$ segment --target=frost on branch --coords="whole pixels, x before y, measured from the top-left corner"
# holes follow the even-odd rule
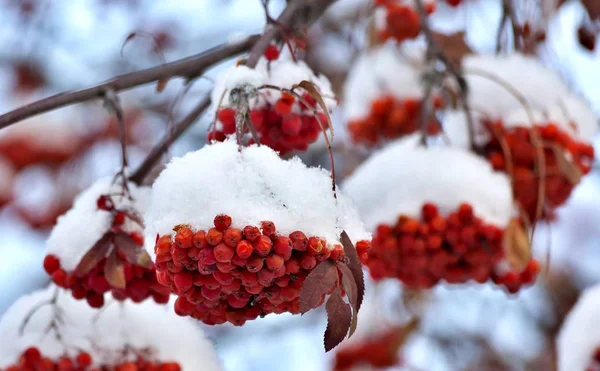
[[[569,91],[556,74],[542,66],[537,60],[516,54],[511,56],[478,56],[465,59],[464,68],[470,91],[469,98],[475,125],[475,143],[496,169],[512,176],[515,197],[531,222],[541,217],[551,217],[554,209],[565,202],[583,175],[590,171],[594,153],[591,141],[596,132],[597,119],[585,101]],[[450,112],[446,117],[444,129],[453,144],[459,146],[469,146],[466,116],[461,112]]]
[[[146,243],[148,251],[155,254],[158,280],[179,296],[175,305],[176,312],[183,316],[191,316],[211,325],[227,322],[239,325],[270,313],[303,313],[324,303],[326,296],[342,285],[355,312],[359,310],[363,287],[358,257],[349,235],[361,246],[368,245],[369,234],[365,231],[354,207],[344,195],[338,193],[337,200],[332,192],[330,174],[322,169],[308,168],[297,158],[283,160],[271,149],[265,146],[238,147],[233,139],[211,145],[172,161],[154,183],[151,205],[147,217],[147,238],[157,237],[156,244]],[[339,337],[327,344],[344,339]]]
[[[530,261],[529,244],[523,227],[513,217],[510,183],[505,175],[496,173],[486,161],[464,150],[448,147],[425,148],[419,145],[419,135],[413,135],[389,145],[364,162],[344,184],[344,189],[355,202],[367,227],[375,233],[366,263],[373,278],[377,280],[387,277],[397,277],[410,288],[430,288],[442,280],[451,283],[463,283],[471,279],[481,283],[491,280],[506,287],[511,292],[517,291],[521,285],[533,282],[539,268],[537,262]]]
[[[329,82],[325,76],[315,74],[304,61],[293,61],[282,56],[278,59],[270,60],[262,58],[254,70],[243,65],[233,66],[222,73],[218,78],[212,94],[212,101],[215,106],[217,121],[214,130],[209,133],[208,139],[222,141],[228,135],[233,134],[243,122],[251,123],[256,132],[256,138],[249,140],[252,144],[255,139],[283,154],[294,150],[305,151],[309,145],[317,140],[322,131],[321,125],[326,129],[328,125],[328,113],[323,110],[331,111],[337,104]],[[315,90],[295,86],[306,80],[314,86]],[[267,85],[272,88],[260,87]],[[283,92],[277,89],[289,90]],[[251,132],[246,128],[245,133]],[[289,93],[292,88],[294,93]]]
[[[420,116],[423,93],[423,85],[421,81],[421,72],[418,68],[422,62],[422,50],[416,53],[408,59],[393,45],[387,44],[368,51],[359,57],[349,73],[344,90],[345,94],[344,113],[348,122],[348,129],[354,142],[372,145],[384,140],[389,140],[418,131],[421,124]],[[439,130],[437,123],[431,121],[428,125],[428,130],[432,135]]]
[[[158,302],[167,302],[169,292],[159,285],[156,280],[153,264],[143,247],[143,222],[139,214],[145,210],[151,190],[128,182],[128,191],[122,188],[121,181],[113,182],[113,178],[106,178],[98,181],[77,198],[72,209],[59,218],[46,243],[47,255],[44,261],[44,268],[57,285],[71,290],[73,296],[77,299],[86,299],[92,307],[101,307],[104,302],[104,293],[109,291],[119,300],[130,298],[137,302],[141,301],[151,296]]]
[[[112,305],[100,311],[91,308],[83,302],[74,300],[64,292],[59,292],[55,303],[51,303],[56,287],[51,287],[20,298],[7,312],[0,323],[0,336],[3,340],[0,346],[0,369],[23,362],[36,363],[35,352],[48,359],[40,360],[43,365],[50,361],[63,367],[71,362],[76,365],[83,361],[86,365],[82,370],[101,369],[129,370],[137,364],[136,370],[149,370],[161,365],[161,370],[175,371],[196,369],[202,364],[202,370],[221,371],[214,349],[199,327],[190,326],[189,320],[174,315],[168,306],[161,306],[149,301],[139,304],[128,302],[118,305]],[[33,369],[25,367],[16,370],[28,370]],[[30,347],[35,347],[37,351],[32,351]]]
[[[558,371],[592,371],[597,370],[600,365],[600,333],[597,326],[600,322],[600,286],[597,285],[585,290],[567,316],[563,324],[557,339],[557,343]]]

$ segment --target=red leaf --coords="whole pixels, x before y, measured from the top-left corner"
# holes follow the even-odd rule
[[[331,295],[326,304],[326,308],[328,321],[326,330],[324,336],[324,344],[326,352],[330,351],[343,341],[346,336],[351,325],[351,309],[349,305],[344,302],[340,294],[340,290],[338,287]]]
[[[75,275],[80,277],[86,274],[99,264],[101,260],[105,258],[109,250],[112,241],[113,233],[109,231],[104,234],[90,249],[83,257],[75,269]]]
[[[357,308],[358,298],[358,290],[356,282],[352,273],[348,266],[341,262],[337,262],[336,265],[340,270],[342,274],[342,283],[345,291],[353,310],[352,323],[350,329],[349,337],[352,336],[356,329],[357,325],[358,307]]]
[[[334,264],[331,261],[325,260],[316,267],[307,277],[303,284],[299,295],[300,313],[303,314],[314,308],[316,308],[322,296],[327,294],[327,293],[336,283],[338,278],[337,271]]]
[[[144,267],[145,268],[151,268],[153,265],[151,258],[142,246],[138,245],[135,241],[129,234],[123,232],[119,232],[115,235],[114,242],[116,247],[124,254],[126,259],[132,264]]]
[[[106,262],[105,267],[105,277],[109,284],[114,287],[120,289],[125,289],[126,285],[126,282],[123,264],[119,260],[116,250],[113,250],[109,256]]]
[[[356,250],[352,242],[346,232],[342,231],[340,238],[342,244],[344,248],[345,255],[349,260],[348,266],[354,277],[357,287],[357,300],[356,311],[359,311],[363,301],[365,289],[364,278],[363,274],[362,265],[360,261]]]

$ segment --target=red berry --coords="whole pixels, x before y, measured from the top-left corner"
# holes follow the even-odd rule
[[[252,257],[250,258],[249,258],[246,264],[246,267],[249,272],[258,272],[263,266],[263,259],[259,257]]]
[[[73,361],[65,356],[58,361],[57,367],[58,365],[57,371],[73,371],[74,369]]]
[[[339,261],[343,259],[344,257],[344,251],[342,246],[340,245],[335,245],[333,249],[331,251],[330,256],[331,260],[335,261]]]
[[[222,123],[223,127],[223,133],[228,134],[234,134],[236,125],[235,120],[235,110],[228,108],[222,108],[217,113],[217,119]]]
[[[241,240],[237,245],[236,249],[236,253],[240,258],[245,259],[249,258],[251,255],[254,249],[251,243],[250,243],[246,240]]]
[[[234,248],[237,246],[237,245],[242,239],[243,238],[241,230],[236,228],[229,228],[224,232],[223,241],[224,242],[228,245]]]
[[[295,274],[299,272],[300,270],[300,263],[294,258],[291,259],[284,263],[286,264],[285,265],[286,273],[291,274]]]
[[[220,230],[215,228],[211,228],[206,235],[206,239],[209,244],[213,246],[215,246],[222,242],[223,236],[223,232]]]
[[[279,255],[273,254],[266,257],[265,261],[267,266],[270,270],[274,271],[279,269],[284,266],[284,258]]]
[[[182,291],[186,291],[190,288],[192,287],[194,281],[194,277],[192,272],[185,270],[175,274],[173,277],[173,281],[175,285],[178,289]]]
[[[260,231],[257,227],[253,226],[246,226],[243,231],[244,237],[248,241],[252,242],[261,235]]]
[[[277,237],[274,243],[274,250],[276,254],[281,255],[284,259],[285,260],[289,260],[292,254],[292,241],[290,238],[282,236],[278,236],[280,237]]]
[[[217,262],[221,262],[223,263],[230,262],[234,254],[235,254],[235,250],[231,247],[224,243],[219,243],[214,249],[214,255]]]
[[[250,286],[254,286],[258,281],[258,277],[256,273],[254,272],[247,271],[243,271],[240,276],[240,280],[242,284],[243,285],[248,287]]]
[[[177,315],[182,316],[187,316],[191,314],[195,309],[196,306],[190,302],[185,298],[180,296],[176,300],[174,306],[174,310]]]
[[[223,132],[214,130],[210,132],[209,132],[207,136],[207,137],[208,142],[221,142],[225,141],[226,137],[226,136]]]
[[[216,228],[221,231],[224,231],[231,226],[232,220],[230,216],[224,214],[220,214],[215,217],[214,222],[215,228]]]
[[[323,249],[326,249],[326,243],[323,239],[316,237],[310,237],[308,240],[307,250],[308,254],[313,255],[319,255],[322,253]]]
[[[271,61],[275,60],[279,58],[280,53],[276,45],[272,44],[269,44],[265,50],[264,54],[265,58],[269,61]]]
[[[101,308],[104,304],[104,296],[99,294],[90,294],[86,299],[87,303],[93,308]]]
[[[77,356],[76,360],[78,365],[81,367],[87,367],[91,365],[92,363],[92,359],[90,355],[88,353],[84,352],[80,352]]]
[[[44,269],[50,276],[60,268],[60,262],[58,258],[54,255],[48,255],[44,258],[43,265]]]
[[[66,285],[67,273],[62,269],[57,269],[51,276],[52,279],[54,283],[58,286],[62,288],[68,288],[67,283]]]
[[[263,257],[265,257],[270,253],[272,246],[272,242],[270,238],[264,235],[261,235],[260,237],[256,239],[253,243],[253,247],[257,254]]]
[[[311,270],[315,268],[317,264],[317,262],[315,256],[307,255],[306,255],[301,259],[300,264],[300,266],[305,270]]]
[[[284,134],[290,136],[295,136],[299,134],[302,128],[302,120],[299,115],[294,114],[290,114],[283,118],[281,129]]]
[[[175,244],[180,248],[184,249],[188,249],[192,247],[193,245],[193,240],[194,234],[190,228],[188,227],[183,227],[179,229],[178,229],[177,233],[175,237]]]
[[[109,211],[114,209],[114,204],[109,196],[103,195],[97,199],[97,208],[101,210]]]
[[[292,241],[294,251],[295,250],[301,251],[305,251],[307,247],[308,243],[308,240],[306,236],[303,232],[299,231],[295,231],[289,235],[289,236]]]
[[[275,277],[274,273],[270,270],[266,269],[261,269],[258,273],[258,281],[261,285],[266,287],[271,286],[272,283]]]
[[[269,221],[262,221],[261,224],[262,233],[267,236],[270,236],[275,234],[276,232],[276,228],[273,222]]]
[[[113,225],[118,226],[123,225],[125,221],[126,215],[124,212],[120,211],[116,213],[113,220]]]
[[[198,255],[198,263],[204,265],[211,265],[216,263],[216,259],[214,253],[214,248],[210,247],[201,250]]]
[[[37,347],[31,347],[29,348],[28,348],[23,352],[23,356],[29,365],[33,365],[41,360],[41,354]]]

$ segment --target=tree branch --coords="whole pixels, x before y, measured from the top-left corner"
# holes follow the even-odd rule
[[[33,116],[63,107],[95,99],[103,98],[109,89],[116,93],[156,81],[173,77],[183,77],[189,79],[199,76],[209,67],[225,59],[247,51],[258,39],[259,35],[253,35],[238,43],[220,45],[198,54],[175,61],[139,71],[117,76],[105,82],[92,87],[70,92],[61,93],[32,103],[4,114],[0,116],[0,129]]]
[[[278,37],[280,31],[278,27],[308,27],[316,21],[335,0],[308,1],[306,0],[291,0],[276,21],[277,25],[268,25],[267,30],[263,34],[254,44],[247,59],[246,64],[249,68],[254,68],[267,47],[274,38]],[[160,158],[168,149],[172,143],[178,139],[203,113],[211,105],[211,99],[209,95],[202,99],[194,109],[179,122],[174,125],[173,130],[164,137],[151,151],[140,166],[131,176],[130,180],[137,184],[142,184],[144,179]]]

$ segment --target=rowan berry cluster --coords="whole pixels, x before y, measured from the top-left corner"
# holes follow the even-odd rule
[[[320,111],[315,117],[316,100],[308,94],[304,94],[301,100],[289,93],[284,92],[275,104],[268,103],[260,108],[252,109],[250,113],[251,122],[256,130],[261,143],[283,154],[296,150],[301,151],[307,150],[309,145],[317,140],[322,131],[328,128],[327,116]],[[208,134],[208,140],[224,141],[227,135],[233,134],[236,130],[235,109],[223,108],[216,113],[221,126]],[[250,139],[250,144],[254,143],[254,139]]]
[[[420,220],[401,215],[395,225],[378,225],[367,259],[364,263],[368,266],[371,276],[377,281],[387,277],[400,279],[407,287],[418,289],[431,288],[441,280],[454,284],[458,284],[473,280],[479,283],[484,283],[490,280],[499,285],[503,285],[511,293],[518,291],[521,286],[533,283],[539,271],[539,264],[535,261],[531,260],[523,272],[515,272],[511,271],[498,273],[498,264],[504,260],[503,242],[503,230],[487,223],[474,215],[472,207],[465,203],[446,217],[439,214],[436,205],[427,202],[422,208]]]
[[[600,347],[595,350],[595,351],[589,365],[588,366],[585,371],[600,371]]]
[[[17,364],[8,367],[3,371],[181,371],[181,366],[175,362],[168,362],[164,363],[146,360],[142,357],[138,357],[135,361],[128,361],[115,365],[108,365],[92,366],[93,360],[91,356],[85,352],[80,352],[74,359],[66,356],[64,356],[55,361],[42,356],[40,350],[35,347],[30,347],[23,352]]]
[[[379,31],[379,37],[383,40],[393,39],[399,42],[411,39],[415,39],[419,34],[421,30],[421,24],[418,12],[412,4],[406,3],[396,0],[375,0],[377,6],[385,9],[385,27]],[[431,2],[427,2],[425,6],[426,13],[431,15],[435,10],[435,3]]]
[[[126,257],[132,253],[125,250],[138,249],[143,249],[144,237],[138,232],[126,232],[121,228],[130,216],[126,211],[117,209],[109,196],[102,195],[97,199],[97,209],[110,212],[113,216],[111,231],[129,236],[127,240],[120,238],[115,238],[111,241],[106,241],[107,244],[113,243],[117,258],[124,272],[125,288],[118,288],[111,285],[105,274],[105,269],[110,251],[104,251],[101,258],[89,271],[80,276],[73,272],[69,272],[61,267],[60,257],[50,254],[45,257],[43,264],[45,270],[57,286],[70,290],[73,297],[78,300],[85,299],[92,308],[101,308],[104,304],[104,294],[110,291],[115,299],[121,301],[129,298],[136,302],[140,302],[151,296],[158,303],[163,304],[169,301],[169,291],[157,282],[154,266],[148,268],[134,264]]]
[[[398,356],[398,349],[393,346],[395,339],[398,336],[399,328],[392,328],[374,337],[372,337],[358,343],[347,346],[339,350],[335,355],[335,361],[333,371],[344,371],[351,370],[357,366],[370,366],[369,369],[385,369],[396,366],[401,362]]]
[[[375,144],[383,138],[388,139],[398,138],[405,135],[411,134],[419,130],[421,124],[420,120],[421,100],[412,98],[400,99],[390,95],[386,95],[373,101],[371,105],[370,113],[366,118],[350,121],[348,125],[349,132],[353,141],[357,143],[363,143],[371,145]],[[435,122],[429,122],[427,129],[429,134],[434,135],[440,131],[439,125]],[[439,99],[434,99],[434,108],[440,108],[444,103]]]
[[[232,218],[222,214],[214,218],[214,228],[194,231],[189,226],[177,226],[175,235],[158,236],[155,248],[158,281],[179,296],[175,303],[175,312],[182,316],[190,316],[211,325],[228,322],[241,326],[247,321],[273,313],[289,312],[295,314],[299,313],[299,292],[307,276],[319,263],[328,259],[339,261],[344,259],[344,251],[341,245],[329,247],[325,238],[309,237],[299,230],[286,236],[278,234],[272,221],[262,221],[260,230],[257,226],[246,226],[242,229],[232,227]],[[326,299],[324,294],[319,305]]]
[[[592,146],[572,139],[570,135],[559,129],[556,125],[551,123],[544,126],[537,126],[533,129],[518,127],[505,129],[501,121],[486,124],[490,129],[492,139],[484,149],[487,157],[494,169],[501,171],[507,171],[508,165],[502,146],[508,147],[513,175],[513,191],[516,199],[531,220],[535,220],[538,200],[539,179],[538,161],[538,152],[531,137],[531,130],[535,130],[542,140],[545,169],[545,189],[544,200],[545,212],[542,216],[546,217],[551,216],[551,211],[557,207],[565,203],[576,185],[575,180],[569,177],[569,166],[582,174],[586,174],[590,171],[594,156],[594,150]]]

